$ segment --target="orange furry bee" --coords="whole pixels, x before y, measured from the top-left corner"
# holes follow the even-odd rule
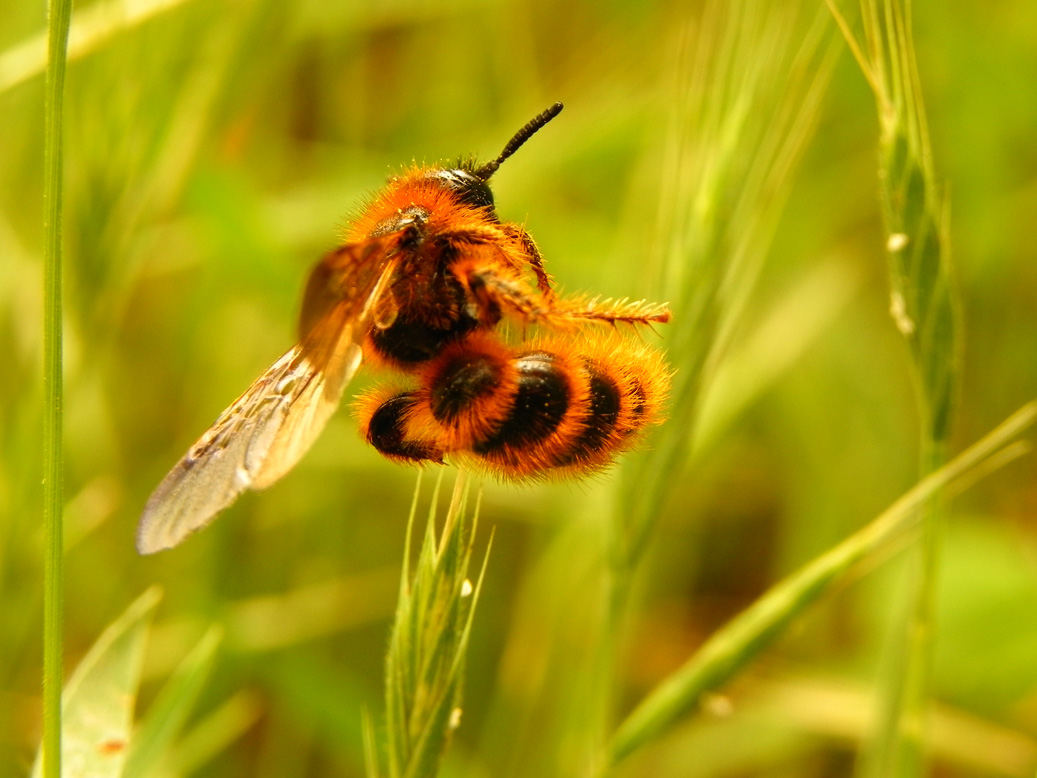
[[[470,159],[453,168],[415,168],[394,179],[365,207],[341,246],[327,254],[310,273],[303,300],[298,342],[227,408],[158,486],[145,506],[137,536],[137,550],[145,554],[171,547],[207,524],[244,491],[271,486],[301,459],[338,406],[345,387],[364,360],[390,369],[410,380],[410,385],[380,388],[358,399],[357,413],[363,437],[388,459],[416,463],[442,463],[447,456],[506,480],[583,475],[599,470],[636,442],[637,433],[658,420],[670,377],[657,352],[617,334],[592,330],[588,325],[665,323],[671,317],[665,305],[557,296],[535,243],[521,226],[499,220],[488,180],[504,161],[563,109],[558,102],[520,129],[495,160],[480,166]],[[504,322],[545,327],[555,334],[509,343]]]

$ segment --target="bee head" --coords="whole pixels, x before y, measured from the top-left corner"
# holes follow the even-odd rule
[[[427,172],[424,177],[434,180],[448,190],[454,193],[460,202],[471,207],[486,208],[492,211],[495,205],[492,193],[486,180],[477,176],[469,164],[463,162],[455,169],[434,169]]]
[[[489,179],[506,159],[513,155],[529,138],[561,112],[563,106],[559,101],[531,120],[518,131],[506,145],[500,155],[490,162],[480,166],[473,160],[460,161],[456,169],[436,169],[428,172],[427,177],[438,181],[446,188],[454,192],[462,203],[474,207],[494,209],[494,199],[488,183]]]

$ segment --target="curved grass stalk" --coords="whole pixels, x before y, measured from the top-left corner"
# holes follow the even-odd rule
[[[716,633],[679,669],[645,698],[617,729],[610,746],[610,762],[616,763],[659,735],[683,716],[697,707],[705,694],[719,688],[752,660],[782,632],[786,626],[852,572],[861,561],[887,549],[918,524],[920,509],[940,491],[968,483],[1028,451],[1029,447],[1013,440],[1037,420],[1037,402],[1032,402],[1018,411],[1001,425],[948,464],[927,476],[868,525],[772,588],[745,611]]]

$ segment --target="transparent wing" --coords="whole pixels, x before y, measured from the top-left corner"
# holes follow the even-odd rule
[[[266,370],[211,426],[157,487],[146,504],[137,531],[137,549],[145,555],[178,545],[188,534],[203,528],[247,490],[266,488],[287,473],[309,449],[339,405],[344,389],[359,367],[362,356],[360,345],[370,311],[388,282],[395,264],[386,245],[359,244],[340,248],[326,257],[313,271],[303,304],[303,339]]]
[[[269,486],[291,468],[311,445],[337,407],[348,375],[343,375],[338,392],[326,393],[327,383],[324,373],[316,369],[298,344],[285,354],[250,386],[217,420],[162,481],[146,504],[138,529],[137,548],[144,555],[178,545],[186,536],[210,523],[216,514],[232,504],[243,491]],[[360,348],[351,343],[347,350],[353,373],[360,360]]]

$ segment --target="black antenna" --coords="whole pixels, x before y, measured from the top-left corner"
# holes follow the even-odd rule
[[[511,156],[534,134],[559,114],[563,108],[563,103],[556,102],[549,108],[524,125],[511,139],[506,145],[500,155],[494,160],[484,165],[474,172],[475,177],[485,181],[500,167],[501,163]]]

